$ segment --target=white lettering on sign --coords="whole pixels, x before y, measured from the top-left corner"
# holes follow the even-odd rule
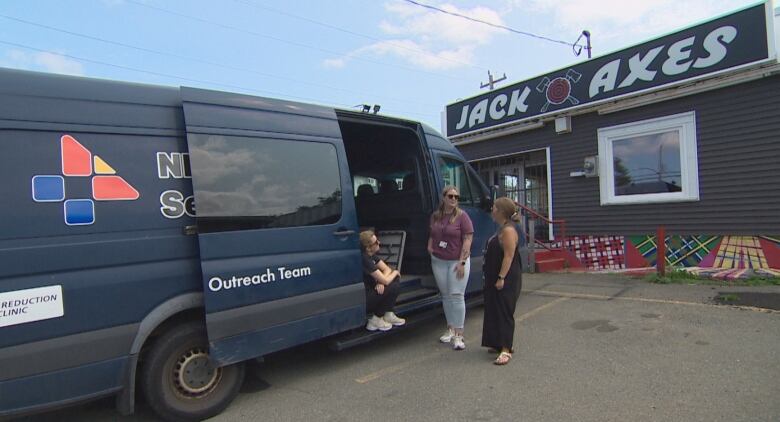
[[[657,73],[656,71],[647,70],[651,63],[664,47],[660,46],[649,51],[644,57],[640,58],[640,53],[638,53],[629,59],[629,65],[630,73],[619,86],[621,88],[632,85],[636,80],[652,81]]]
[[[64,315],[64,311],[62,297],[62,289],[60,285],[22,290],[0,293],[0,327],[16,325],[36,321],[60,317]]]
[[[216,276],[208,280],[208,289],[214,292],[270,283],[278,280],[287,280],[310,276],[312,272],[310,267],[290,268],[284,267],[280,267],[273,271],[268,267],[264,273],[247,276],[233,276],[224,278]]]
[[[628,60],[629,73],[622,81],[618,87],[625,88],[632,86],[637,80],[650,82],[654,80],[659,71],[668,76],[673,76],[685,73],[692,67],[698,69],[710,67],[722,61],[727,55],[727,45],[734,41],[739,33],[734,26],[724,26],[715,29],[707,34],[702,42],[702,46],[708,55],[704,57],[692,57],[692,51],[696,41],[696,36],[689,37],[671,44],[667,50],[666,57],[659,69],[653,69],[651,64],[665,46],[656,47],[650,50],[643,56],[638,53]],[[615,89],[620,70],[621,59],[616,59],[604,65],[594,73],[589,86],[589,93],[590,99],[601,93],[607,93]]]
[[[528,96],[532,91],[527,87],[524,87],[521,92],[520,88],[513,91],[509,100],[506,94],[501,94],[492,99],[489,103],[487,98],[478,102],[469,113],[469,104],[463,106],[460,119],[456,126],[457,131],[466,127],[471,128],[476,125],[484,123],[488,114],[492,120],[499,120],[505,116],[512,116],[518,113],[523,113],[527,111],[528,107],[526,103]],[[504,109],[509,102],[508,108]]]
[[[705,50],[709,53],[708,57],[697,59],[693,64],[693,68],[704,68],[715,65],[725,58],[727,54],[727,50],[724,44],[729,44],[736,38],[738,30],[732,26],[725,26],[714,30],[707,35],[703,43]]]

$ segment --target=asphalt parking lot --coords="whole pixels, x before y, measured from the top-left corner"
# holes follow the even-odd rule
[[[362,346],[338,353],[329,351],[322,342],[271,356],[251,373],[235,403],[213,421],[294,421],[298,420],[337,421],[393,420],[411,421],[780,421],[780,312],[748,306],[721,306],[712,300],[719,294],[737,291],[760,295],[780,293],[780,287],[726,288],[711,286],[655,285],[614,275],[572,274],[527,275],[517,312],[516,350],[514,358],[506,368],[491,365],[492,356],[479,346],[482,324],[482,307],[470,310],[467,316],[467,350],[458,353],[437,342],[444,322],[431,321]],[[119,417],[110,399],[23,419],[27,421],[150,421],[156,419],[142,403],[133,417]]]

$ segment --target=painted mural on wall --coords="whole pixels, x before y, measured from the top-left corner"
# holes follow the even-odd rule
[[[621,269],[625,268],[625,238],[622,236],[575,236],[566,239],[566,244],[569,250],[574,252],[578,261],[586,268],[590,270],[598,270]]]
[[[752,275],[780,277],[780,236],[736,236],[698,235],[688,236],[672,235],[665,238],[666,249],[665,258],[667,267],[684,268],[688,271],[705,276],[728,279],[745,277]],[[608,270],[648,268],[655,267],[658,258],[657,253],[658,243],[655,235],[638,236],[576,236],[566,240],[566,245],[574,254],[581,265],[589,270]]]

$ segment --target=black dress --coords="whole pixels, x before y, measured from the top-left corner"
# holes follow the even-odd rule
[[[511,351],[513,346],[513,337],[515,325],[514,313],[522,284],[522,275],[519,251],[516,251],[504,282],[504,288],[500,290],[495,288],[503,258],[503,249],[497,234],[488,240],[484,261],[483,271],[484,277],[484,312],[482,346],[500,350],[504,347]]]

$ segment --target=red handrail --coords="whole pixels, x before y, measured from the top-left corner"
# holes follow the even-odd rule
[[[555,224],[559,224],[561,228],[560,232],[561,234],[561,249],[568,250],[568,246],[566,243],[566,221],[562,219],[554,220],[556,219],[551,219],[541,214],[535,210],[523,204],[521,204],[515,201],[516,206],[521,209],[545,222],[552,228]],[[533,239],[534,243],[540,245],[544,248],[548,250],[552,250],[552,248],[548,246],[543,242],[537,239]],[[528,238],[529,233],[526,233],[526,237]],[[555,233],[553,230],[553,234]]]

